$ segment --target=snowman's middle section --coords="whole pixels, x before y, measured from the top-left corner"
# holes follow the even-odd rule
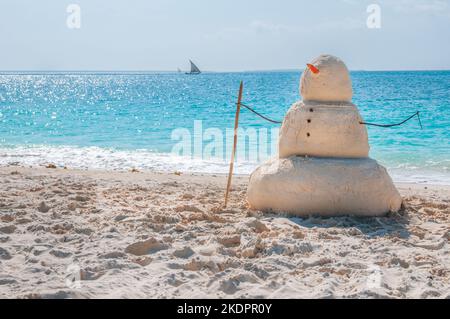
[[[368,157],[370,147],[369,147],[367,130],[365,126],[360,124],[362,119],[356,106],[351,103],[337,103],[305,102],[301,101],[294,104],[287,113],[282,125],[279,138],[279,158],[286,158],[294,155],[305,156],[324,157],[347,158],[364,158]]]

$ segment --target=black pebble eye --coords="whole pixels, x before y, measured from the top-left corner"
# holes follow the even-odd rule
[[[310,123],[311,123],[311,119],[308,119],[307,122]]]
[[[310,112],[314,112],[314,111],[311,107]]]
[[[310,133],[307,133],[307,137],[310,137]]]

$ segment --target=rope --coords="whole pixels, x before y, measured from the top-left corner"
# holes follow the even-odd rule
[[[252,108],[242,103],[239,104],[252,112],[263,119],[269,122],[276,124],[282,124],[282,121],[279,121],[273,120],[263,115],[256,111]]]
[[[420,113],[418,110],[417,112],[408,118],[403,121],[399,123],[393,124],[385,124],[387,125],[381,124],[376,124],[372,123],[360,122],[360,124],[372,126],[374,126],[386,128],[397,126],[399,126],[407,122],[413,118],[417,116],[418,118],[419,124],[422,130],[423,128],[420,118]]]
[[[423,128],[420,117],[420,113],[418,110],[417,112],[408,118],[403,121],[399,123],[391,124],[379,124],[363,122],[358,122],[362,125],[374,126],[386,128],[392,127],[399,126],[409,121],[416,116],[417,116],[420,127],[421,127],[422,130]],[[281,124],[284,122],[274,120],[267,117],[258,112],[251,107],[243,103],[239,104],[244,107],[261,118],[265,120],[274,124]]]

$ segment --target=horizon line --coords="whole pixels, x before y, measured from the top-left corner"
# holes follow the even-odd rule
[[[0,70],[0,74],[11,73],[21,73],[25,74],[44,73],[103,73],[107,74],[116,73],[139,73],[143,74],[150,73],[180,73],[184,75],[186,71],[180,72],[176,70]],[[215,71],[209,71],[207,70],[201,72],[203,73],[211,74],[216,73],[254,73],[261,72],[259,73],[268,72],[303,72],[304,69],[288,68],[286,69],[267,69],[245,70],[231,70],[227,71],[223,70]],[[445,71],[450,71],[450,69],[349,69],[350,72],[422,72]]]

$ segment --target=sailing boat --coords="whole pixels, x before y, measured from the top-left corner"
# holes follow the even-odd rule
[[[191,67],[191,71],[186,73],[186,74],[195,75],[200,74],[201,72],[199,68],[190,60],[189,60]]]

